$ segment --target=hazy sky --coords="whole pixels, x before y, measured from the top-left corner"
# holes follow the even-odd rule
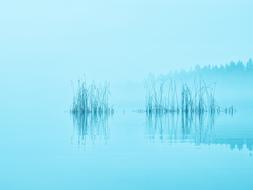
[[[85,73],[88,77],[101,80],[106,79],[112,80],[139,79],[150,73],[165,73],[173,69],[188,68],[198,64],[202,65],[209,64],[224,64],[234,60],[246,60],[253,56],[253,0],[247,0],[141,0],[92,0],[88,1],[82,0],[9,0],[0,2],[0,21],[1,25],[0,36],[0,53],[1,75],[10,78],[10,74],[20,77],[39,74],[69,79]]]

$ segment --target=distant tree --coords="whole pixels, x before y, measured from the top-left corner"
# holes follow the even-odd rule
[[[221,71],[224,71],[225,69],[224,65],[221,65],[220,68]]]
[[[220,69],[219,68],[216,64],[213,68],[214,72],[216,72]]]
[[[249,59],[246,66],[246,69],[250,71],[253,71],[253,63],[252,59]]]
[[[195,71],[199,72],[201,69],[200,65],[196,65],[195,67]]]
[[[244,65],[242,61],[238,61],[236,65],[236,71],[238,72],[239,70],[239,72],[244,70]]]
[[[232,71],[236,66],[236,63],[233,61],[232,61],[229,66],[229,67]]]

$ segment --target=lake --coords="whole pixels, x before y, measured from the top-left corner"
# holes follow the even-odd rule
[[[0,160],[1,169],[0,174],[0,189],[75,189],[79,188],[86,189],[213,189],[252,189],[253,163],[252,149],[253,145],[253,126],[252,109],[248,106],[238,107],[236,113],[232,115],[223,113],[218,114],[213,117],[205,115],[200,118],[196,117],[185,121],[180,114],[149,117],[144,113],[137,113],[130,109],[118,109],[111,116],[91,118],[74,118],[68,111],[71,100],[71,96],[65,99],[60,96],[64,92],[57,88],[48,93],[38,93],[38,99],[31,98],[36,92],[28,93],[24,90],[17,94],[5,92],[9,94],[3,103],[3,111],[1,115],[0,140],[1,155]],[[17,101],[19,95],[22,99]]]

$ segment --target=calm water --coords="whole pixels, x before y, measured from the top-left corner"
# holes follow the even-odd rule
[[[253,161],[252,150],[253,144],[252,111],[244,109],[233,115],[220,114],[214,117],[193,118],[189,121],[183,120],[181,116],[165,116],[149,118],[144,114],[120,110],[110,117],[74,118],[62,107],[69,105],[57,106],[53,105],[54,99],[45,98],[35,104],[35,100],[28,106],[27,101],[12,103],[6,99],[5,105],[6,111],[1,114],[0,143],[1,156],[0,161],[1,168],[0,175],[0,189],[80,189],[166,189],[170,188],[183,189],[252,189]]]
[[[39,1],[29,0],[1,0],[0,7],[0,136],[0,190],[120,190],[253,190],[253,89],[253,60],[249,59],[253,51],[252,0],[191,0],[91,0],[43,0]],[[232,116],[223,114],[212,117],[208,115],[203,116],[183,117],[179,115],[167,115],[150,117],[132,111],[143,108],[145,101],[144,81],[153,74],[164,81],[171,77],[180,83],[200,77],[208,83],[215,84],[217,97],[221,106],[234,104],[238,112]],[[102,116],[72,117],[69,112],[73,94],[72,84],[83,77],[85,74],[88,82],[103,82],[107,80],[111,83],[111,99],[116,111],[113,116]]]

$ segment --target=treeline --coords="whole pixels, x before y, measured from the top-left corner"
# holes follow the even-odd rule
[[[206,73],[220,73],[224,74],[237,72],[238,73],[253,73],[253,63],[252,59],[250,59],[245,63],[241,62],[243,61],[233,62],[233,61],[228,64],[224,65],[216,66],[218,65],[212,66],[210,65],[202,67],[202,69],[200,66],[196,66],[195,69],[196,72]]]
[[[188,77],[193,75],[210,76],[218,76],[216,75],[225,76],[229,75],[232,76],[240,76],[241,74],[244,76],[248,75],[249,76],[253,77],[253,60],[251,59],[249,59],[246,63],[239,61],[235,62],[233,61],[228,64],[222,65],[210,65],[202,66],[198,65],[196,66],[192,69],[187,71],[185,70],[183,70],[175,72],[171,72],[167,75],[176,77],[177,76],[181,76]]]

